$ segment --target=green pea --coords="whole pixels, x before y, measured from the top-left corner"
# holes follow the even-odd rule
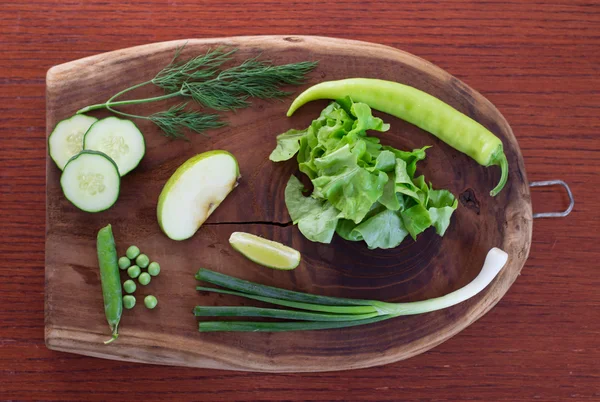
[[[156,262],[151,262],[148,267],[148,273],[152,276],[157,276],[160,272],[160,265]]]
[[[127,258],[131,259],[129,260],[134,260],[140,253],[140,249],[136,246],[132,245],[127,249],[126,254]]]
[[[137,278],[140,274],[141,273],[141,269],[137,265],[133,265],[127,269],[127,273],[129,277],[133,279]]]
[[[157,298],[156,297],[152,295],[149,295],[144,298],[144,302],[145,306],[149,309],[153,309],[157,306],[158,302]]]
[[[125,256],[121,256],[118,261],[118,265],[121,270],[124,270],[128,268],[131,264],[130,259]]]
[[[135,306],[136,302],[136,300],[134,296],[130,295],[127,295],[123,296],[123,306],[127,309],[131,309]]]
[[[140,274],[138,280],[141,285],[145,286],[149,284],[151,280],[151,276],[146,272],[144,272]]]
[[[137,287],[134,281],[130,279],[128,280],[127,280],[123,283],[123,287],[126,293],[130,293],[128,294],[134,293]]]
[[[136,263],[139,267],[144,268],[148,267],[149,263],[149,259],[147,255],[143,254],[140,254],[136,259]]]

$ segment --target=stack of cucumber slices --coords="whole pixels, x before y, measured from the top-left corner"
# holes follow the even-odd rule
[[[145,143],[143,135],[133,122],[115,117],[108,117],[100,120],[84,115],[76,115],[59,123],[49,137],[49,155],[63,172],[60,181],[64,196],[79,209],[89,212],[99,212],[110,208],[117,200],[120,188],[120,178],[130,172],[139,164],[145,153]]]

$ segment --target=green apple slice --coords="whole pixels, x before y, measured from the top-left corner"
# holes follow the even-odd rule
[[[292,270],[298,266],[301,258],[300,252],[292,248],[277,242],[262,238],[258,236],[243,232],[235,232],[231,234],[229,241],[232,247],[246,257],[256,263],[270,268],[282,270]]]
[[[216,150],[196,155],[185,162],[179,167],[166,183],[159,197],[157,209],[158,222],[162,230],[171,240],[184,240],[191,237],[236,186],[240,177],[238,163],[234,156],[228,152],[220,150]]]

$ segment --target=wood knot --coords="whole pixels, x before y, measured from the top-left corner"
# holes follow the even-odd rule
[[[290,42],[302,42],[303,40],[302,38],[296,37],[285,37],[284,40]]]
[[[474,191],[469,188],[464,191],[459,195],[459,199],[462,205],[467,208],[474,211],[478,216],[480,213],[480,204],[475,195]]]

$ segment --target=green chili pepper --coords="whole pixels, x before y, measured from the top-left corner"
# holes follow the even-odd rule
[[[98,231],[97,238],[97,251],[103,295],[105,315],[112,331],[112,338],[103,343],[108,344],[118,338],[118,327],[122,313],[123,307],[122,295],[117,252],[111,226],[110,224]]]
[[[356,78],[322,82],[307,89],[295,99],[287,112],[287,116],[291,116],[295,111],[307,102],[320,99],[341,99],[349,96],[354,102],[362,102],[379,111],[384,112],[409,122],[434,135],[455,149],[471,157],[481,165],[486,166],[498,165],[501,169],[501,176],[499,184],[489,193],[493,196],[497,195],[506,184],[508,177],[508,162],[503,150],[503,145],[500,139],[480,124],[442,101],[424,92],[409,86],[394,82],[376,79]]]

